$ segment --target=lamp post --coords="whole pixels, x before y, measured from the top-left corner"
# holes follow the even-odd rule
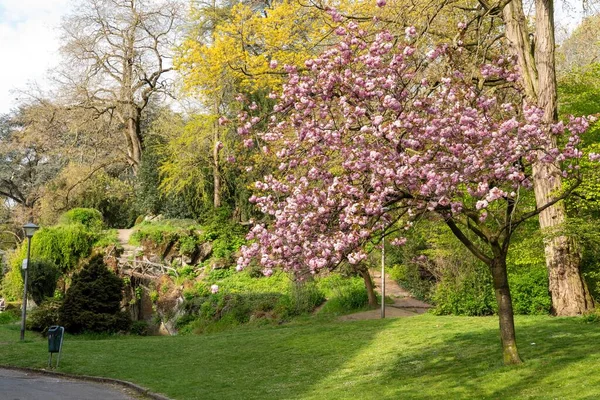
[[[22,315],[20,337],[21,342],[24,340],[25,330],[26,313],[27,303],[27,294],[28,272],[28,268],[30,264],[30,260],[31,240],[33,236],[39,227],[33,223],[29,222],[23,226],[25,234],[28,239],[27,250],[27,257],[24,261],[22,267],[24,271],[24,292],[22,306]]]

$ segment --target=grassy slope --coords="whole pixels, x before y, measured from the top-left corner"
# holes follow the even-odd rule
[[[600,361],[600,324],[584,324],[578,319],[539,317],[517,317],[517,332],[521,354],[527,363],[516,367],[502,366],[496,318],[439,317],[425,315],[405,319],[346,322],[314,322],[276,327],[245,329],[205,336],[159,337],[125,337],[95,340],[66,337],[60,371],[113,377],[132,381],[177,399],[411,399],[450,398],[531,399],[562,398],[569,399],[600,398],[600,376],[597,372]],[[47,357],[45,341],[31,334],[25,343],[18,343],[18,325],[0,326],[0,364],[36,367],[44,367]]]

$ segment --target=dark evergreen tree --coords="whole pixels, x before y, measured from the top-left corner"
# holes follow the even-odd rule
[[[65,327],[66,331],[71,333],[92,332],[114,332],[128,330],[131,323],[128,314],[120,311],[120,305],[122,298],[123,281],[107,269],[101,255],[95,255],[81,271],[73,277],[72,285],[67,291],[64,302],[59,312],[61,324]]]

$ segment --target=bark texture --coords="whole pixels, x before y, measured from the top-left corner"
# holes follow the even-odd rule
[[[368,269],[364,268],[359,270],[359,275],[363,278],[368,296],[368,303],[370,307],[375,308],[378,306],[377,298],[375,292],[373,282],[369,273]],[[384,279],[384,277],[381,278]]]
[[[555,65],[555,46],[553,8],[553,0],[536,0],[536,19],[534,41],[530,41],[521,0],[513,0],[504,8],[503,13],[506,29],[506,36],[517,58],[527,96],[530,101],[536,104],[544,110],[544,117],[547,122],[554,122],[557,118],[557,91]],[[583,313],[593,308],[593,302],[586,284],[580,272],[580,259],[574,239],[566,236],[554,235],[566,221],[566,211],[561,201],[539,213],[540,228],[548,237],[545,241],[545,254],[549,277],[549,288],[552,299],[552,306],[554,315],[575,315]],[[557,165],[537,162],[533,169],[534,192],[537,206],[541,207],[552,201],[553,195],[561,190],[562,185],[560,171]]]
[[[500,255],[495,257],[491,262],[490,267],[493,279],[494,289],[498,307],[499,322],[504,364],[508,365],[521,363],[517,348],[512,304],[507,275],[505,256]]]

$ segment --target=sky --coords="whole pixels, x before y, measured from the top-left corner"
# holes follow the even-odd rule
[[[0,114],[6,113],[16,106],[19,95],[18,90],[24,90],[30,85],[37,83],[43,88],[46,80],[47,71],[59,62],[59,33],[57,28],[63,16],[69,12],[75,0],[0,0]],[[581,18],[580,4],[584,0],[573,0],[573,6],[567,7],[563,6],[564,2],[557,1],[556,12],[557,25],[572,29]]]
[[[74,0],[0,0],[0,114],[7,112],[16,105],[15,100],[19,94],[12,91],[26,88],[28,84],[35,82],[44,82],[47,71],[58,62],[59,33],[57,27],[60,23],[61,17],[69,10],[69,6]]]

